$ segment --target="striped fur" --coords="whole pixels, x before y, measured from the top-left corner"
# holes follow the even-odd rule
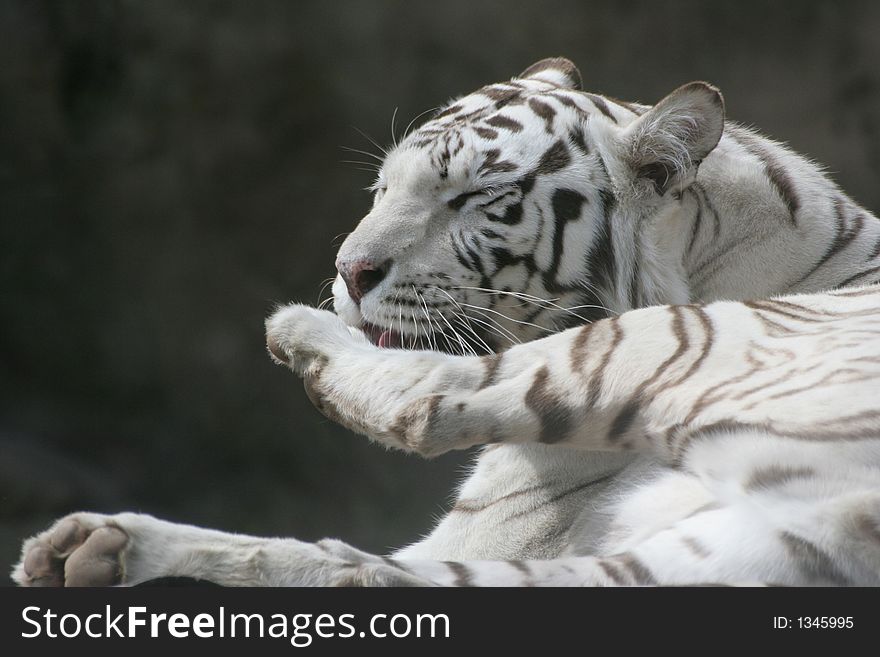
[[[381,278],[356,304],[340,277],[334,285],[336,314],[297,305],[282,308],[266,322],[270,354],[304,379],[309,397],[326,416],[389,447],[428,456],[485,445],[450,512],[427,538],[386,558],[365,554],[342,543],[248,538],[171,524],[147,516],[74,514],[28,542],[13,577],[21,584],[138,582],[156,576],[189,575],[231,584],[402,585],[635,585],[760,582],[799,585],[880,585],[880,221],[840,191],[813,163],[748,129],[725,121],[721,94],[707,83],[686,84],[652,107],[580,91],[580,75],[569,61],[559,58],[538,62],[519,77],[455,100],[394,147],[382,166],[372,210],[340,249],[340,260],[382,262]],[[373,344],[381,332],[407,349],[386,349]]]

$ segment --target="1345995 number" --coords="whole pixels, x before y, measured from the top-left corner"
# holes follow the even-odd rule
[[[845,617],[806,616],[796,618],[797,627],[801,629],[836,629],[840,628],[845,629],[853,628],[854,624],[853,617],[849,616]]]

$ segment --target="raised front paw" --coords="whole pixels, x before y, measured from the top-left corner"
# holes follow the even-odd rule
[[[21,560],[15,567],[12,576],[14,581],[21,586],[45,587],[110,586],[125,583],[125,555],[131,543],[129,535],[111,517],[88,513],[76,513],[68,516],[58,521],[48,530],[26,541],[23,546]]]
[[[319,367],[335,354],[354,344],[369,345],[368,340],[360,331],[350,328],[337,316],[330,312],[299,304],[291,304],[278,310],[265,321],[267,346],[271,356],[275,362],[288,366],[299,375],[307,374],[313,367]]]

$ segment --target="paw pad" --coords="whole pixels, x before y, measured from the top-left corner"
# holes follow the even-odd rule
[[[121,583],[123,576],[122,554],[129,541],[127,534],[117,527],[109,524],[99,526],[91,530],[75,518],[68,518],[59,522],[56,526],[29,542],[17,575],[20,585],[42,587],[109,586]]]

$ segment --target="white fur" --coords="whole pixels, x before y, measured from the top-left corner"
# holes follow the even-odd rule
[[[380,175],[373,209],[340,249],[340,259],[368,258],[394,265],[358,307],[340,277],[333,283],[336,316],[296,305],[282,309],[266,322],[272,356],[305,378],[314,400],[335,420],[384,444],[430,455],[483,443],[494,434],[506,443],[485,448],[458,492],[456,505],[428,537],[395,553],[399,566],[333,541],[317,547],[290,540],[245,538],[167,523],[145,516],[75,515],[73,521],[89,528],[118,527],[130,537],[122,580],[126,584],[166,575],[203,577],[227,584],[616,584],[653,582],[880,583],[880,549],[871,533],[880,519],[880,455],[876,409],[877,339],[868,337],[880,316],[879,294],[785,297],[809,315],[800,324],[778,312],[772,319],[795,333],[775,336],[758,311],[740,303],[718,303],[684,313],[689,350],[654,381],[653,377],[682,343],[667,304],[756,299],[826,291],[846,281],[869,284],[870,255],[880,241],[880,221],[853,203],[813,164],[785,147],[725,121],[719,93],[704,82],[683,86],[653,108],[620,105],[575,91],[572,70],[560,63],[494,88],[523,94],[520,100],[497,111],[491,97],[478,93],[453,101],[473,125],[498,113],[522,126],[498,141],[439,116],[427,126],[443,128],[440,139],[418,129],[389,154]],[[555,333],[582,306],[585,287],[619,320],[595,324],[582,367],[604,372],[595,406],[562,445],[535,445],[543,420],[526,401],[544,367],[553,397],[578,410],[592,389],[572,363],[578,329]],[[494,383],[486,383],[486,366],[461,334],[460,357],[429,351],[388,351],[372,346],[357,328],[367,323],[399,331],[411,340],[428,340],[464,308],[476,309],[471,330],[508,348]],[[538,275],[521,262],[491,273],[494,289],[509,288],[521,296],[496,293],[491,310],[479,276],[457,257],[487,225],[503,237],[495,239],[516,258],[531,257]],[[564,224],[564,250],[554,261],[554,193],[573,189],[584,198],[581,214]],[[588,268],[585,250],[600,241],[611,230],[616,276],[603,282]],[[567,144],[570,161],[558,171],[536,177],[527,194],[520,194],[521,177],[535,168],[560,138]],[[638,417],[614,446],[602,441],[631,396],[641,395]],[[840,229],[836,219],[845,205],[845,228],[864,217],[857,237],[817,268]],[[479,206],[497,198],[501,209],[522,202],[521,221],[489,224]],[[695,431],[732,420],[742,425],[691,445],[675,431],[685,423]],[[15,581],[33,584],[23,565],[28,555],[51,544],[60,525],[25,543]],[[480,171],[490,149],[497,149],[496,162],[515,162],[519,169]],[[716,347],[699,363],[705,320],[711,322]],[[405,312],[397,300],[419,286],[422,292]],[[550,120],[537,116],[530,99],[553,106]],[[845,438],[804,441],[814,429]],[[602,217],[608,193],[615,197],[610,217]],[[579,130],[587,147],[583,153],[573,143]],[[470,195],[459,208],[449,205],[463,193]],[[641,455],[616,451],[624,442]],[[458,283],[441,292],[437,280]]]

